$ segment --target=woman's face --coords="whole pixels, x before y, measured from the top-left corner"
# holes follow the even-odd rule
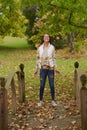
[[[49,42],[50,38],[48,34],[45,34],[43,38],[44,42]]]

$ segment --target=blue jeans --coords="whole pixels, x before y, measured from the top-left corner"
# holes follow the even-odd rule
[[[48,76],[49,84],[50,87],[52,100],[54,100],[54,95],[55,91],[54,86],[54,70],[44,69],[40,69],[40,99],[42,102],[44,90],[47,76]]]

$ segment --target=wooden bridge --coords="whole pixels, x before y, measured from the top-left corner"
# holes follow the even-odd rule
[[[0,77],[0,130],[8,130],[8,96],[7,96],[9,92],[8,90],[11,89],[12,96],[11,100],[12,98],[12,109],[13,113],[16,113],[17,105],[16,101],[17,103],[16,96],[17,96],[15,84],[15,75],[17,75],[18,83],[18,98],[20,103],[21,101],[21,103],[25,101],[25,81],[24,66],[25,65],[21,64],[19,65],[20,69],[19,71],[14,71],[9,74],[7,78],[3,77]],[[81,120],[82,126],[82,130],[87,130],[87,73],[79,68],[79,64],[80,63],[76,62],[74,64],[75,69],[74,74],[74,92],[76,103],[77,106],[81,114]]]
[[[82,130],[87,130],[87,73],[83,70],[79,69],[79,63],[77,62],[75,62],[74,67],[75,67],[74,76],[74,91],[76,102],[76,104],[81,114],[81,120],[82,126]]]
[[[21,103],[25,101],[25,75],[23,69],[24,71],[24,66],[25,65],[21,64],[18,66],[20,67],[20,71],[14,71],[9,74],[7,78],[3,77],[0,77],[0,130],[8,130],[8,96],[7,96],[9,92],[10,91],[8,91],[10,87],[12,94],[12,99],[11,97],[12,101],[12,109],[13,113],[16,113],[17,104],[16,101],[16,90],[14,76],[17,75],[18,83],[18,90],[19,102],[21,102]]]

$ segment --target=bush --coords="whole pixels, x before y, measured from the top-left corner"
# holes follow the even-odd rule
[[[75,51],[79,52],[80,51],[81,51],[82,46],[82,42],[74,42]]]
[[[55,39],[54,44],[57,49],[62,49],[67,45],[67,41],[62,39],[58,39],[60,40],[56,40]]]

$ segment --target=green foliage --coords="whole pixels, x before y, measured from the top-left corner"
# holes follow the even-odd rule
[[[39,17],[40,16],[39,20],[35,22],[34,26],[33,31],[34,32],[37,31],[37,33],[36,35],[33,33],[34,35],[30,38],[34,43],[34,44],[38,42],[39,42],[38,38],[45,33],[49,33],[50,35],[54,37],[58,35],[59,34],[61,34],[63,37],[64,38],[66,37],[66,33],[73,32],[78,30],[79,34],[85,32],[86,29],[85,28],[87,25],[86,26],[87,20],[87,2],[86,0],[82,1],[82,0],[77,1],[61,0],[63,1],[59,0],[53,1],[47,0],[49,1],[45,0],[45,1],[40,0],[40,1],[35,2],[38,6],[40,8],[37,13],[38,13]],[[71,19],[70,16],[71,12],[72,14]],[[32,5],[34,1],[31,1]],[[81,27],[84,26],[84,28]]]
[[[62,39],[58,39],[60,40],[55,40],[53,43],[57,49],[63,49],[67,44],[66,40]]]
[[[75,51],[78,52],[80,52],[82,47],[82,42],[74,42]]]
[[[26,35],[27,37],[31,37],[33,33],[32,31],[36,17],[36,13],[37,7],[36,5],[29,6],[29,5],[25,7],[24,6],[23,13],[27,19],[28,22],[26,24]]]
[[[74,1],[66,0],[67,1],[63,0],[29,0],[15,0],[1,0],[0,3],[0,35],[2,35],[4,36],[9,34],[15,36],[23,36],[24,33],[27,32],[28,40],[30,44],[35,45],[35,44],[40,42],[39,38],[45,33],[49,33],[50,35],[54,37],[60,34],[62,35],[63,39],[65,39],[67,33],[78,31],[80,36],[84,33],[87,34],[87,25],[87,0],[77,0],[79,1],[73,0]],[[23,15],[21,11],[21,10],[25,9],[25,14],[26,18]],[[38,20],[35,20],[35,16],[36,18],[38,15]],[[24,26],[26,23],[27,27]],[[37,7],[38,9],[35,8]],[[27,18],[27,20],[25,19]],[[30,42],[31,40],[31,44]]]
[[[20,11],[21,5],[20,0],[15,0],[17,1],[13,0],[9,0],[11,1],[5,0],[6,1],[2,0],[0,3],[0,35],[3,36],[9,35],[9,34],[13,36],[18,36],[23,37],[26,27],[25,29],[24,25],[26,21],[25,18],[22,14],[21,9]]]

